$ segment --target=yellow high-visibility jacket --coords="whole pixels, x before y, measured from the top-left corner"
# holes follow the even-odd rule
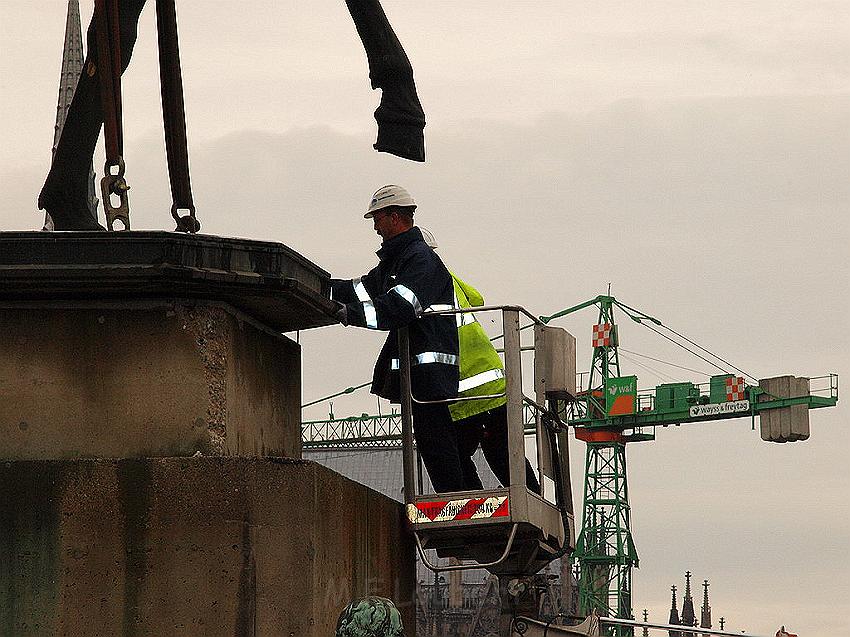
[[[464,397],[504,393],[506,388],[503,363],[483,328],[477,321],[472,313],[457,314],[460,370],[459,395]],[[449,407],[453,421],[457,421],[506,404],[506,397],[502,397],[452,403]],[[478,291],[452,273],[456,304],[460,309],[484,305],[484,299]]]

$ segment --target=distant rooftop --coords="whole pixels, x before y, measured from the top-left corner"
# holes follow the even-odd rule
[[[315,448],[302,450],[304,459],[315,461],[353,480],[369,487],[399,502],[403,502],[403,486],[402,453],[400,447],[377,448],[325,449]],[[499,485],[479,448],[473,459],[485,488],[497,488]],[[433,488],[423,466],[422,471],[424,492],[433,492]]]

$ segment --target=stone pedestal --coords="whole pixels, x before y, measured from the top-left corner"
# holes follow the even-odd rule
[[[0,459],[47,459],[93,457],[138,457],[202,455],[262,455],[300,457],[300,347],[280,332],[331,324],[331,305],[324,294],[328,286],[328,274],[282,244],[159,232],[121,233],[36,233],[0,233]]]
[[[92,457],[137,457],[202,455],[265,455],[300,458],[300,347],[294,342],[257,324],[232,307],[176,300],[169,302],[129,303],[114,302],[93,307],[82,302],[63,306],[44,302],[24,308],[0,308],[0,396],[15,396],[15,400],[0,400],[0,448],[5,459],[46,459]]]
[[[317,637],[332,634],[338,614],[351,598],[370,593],[390,597],[399,605],[410,631],[414,625],[414,554],[400,504],[300,457],[300,347],[280,333],[333,324],[328,274],[282,244],[154,232],[108,233],[38,233],[0,233],[0,637],[61,636]]]
[[[326,637],[333,634],[339,612],[353,598],[371,593],[394,599],[412,636],[414,621],[414,551],[399,504],[314,463],[297,459],[198,458],[107,460],[21,461],[0,464],[0,637],[72,636],[77,637],[234,637]]]

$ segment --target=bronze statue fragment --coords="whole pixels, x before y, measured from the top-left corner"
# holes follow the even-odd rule
[[[117,105],[117,132],[107,136],[107,173],[123,164],[123,158],[109,158],[116,154],[114,142],[110,153],[110,139],[121,141],[120,104],[120,75],[128,66],[137,37],[137,24],[146,0],[97,0],[95,12],[88,30],[86,60],[45,182],[38,199],[38,206],[51,216],[55,230],[101,230],[105,229],[90,215],[88,189],[89,169],[105,114],[104,105]],[[374,114],[379,128],[374,149],[416,161],[424,161],[424,114],[416,92],[412,67],[378,0],[345,0],[366,52],[372,87],[382,89],[381,103]],[[171,211],[178,224],[178,230],[193,232],[197,230],[188,179],[188,159],[185,155],[185,121],[182,117],[182,91],[179,95],[179,105],[174,99],[174,87],[180,84],[179,61],[177,57],[177,67],[162,73],[166,144],[169,156],[169,171],[174,201]],[[160,64],[163,65],[163,50],[176,50],[176,27],[164,35],[159,14],[173,12],[173,0],[156,0],[160,38]],[[113,174],[105,176],[105,188],[115,195],[126,194],[126,184]],[[101,66],[98,49],[105,51],[104,24],[110,25],[109,60]],[[100,75],[114,69],[114,83]],[[177,209],[189,208],[191,216],[178,216]],[[106,133],[110,132],[109,118],[113,109],[108,108]],[[108,200],[103,202],[111,226]],[[101,94],[105,85],[109,94]]]

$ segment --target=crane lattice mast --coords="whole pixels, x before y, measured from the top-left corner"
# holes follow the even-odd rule
[[[631,581],[632,567],[638,565],[638,555],[632,538],[627,478],[626,449],[623,433],[618,428],[601,428],[594,431],[576,430],[576,435],[586,443],[583,521],[574,556],[579,565],[579,614],[588,614],[594,610],[601,615],[632,619]],[[617,328],[614,318],[613,297],[605,296],[597,298],[599,308],[598,322],[593,329],[593,355],[587,389],[580,394],[584,416],[601,417],[607,413],[618,411],[617,398],[629,399],[636,385],[636,377],[621,377],[617,343]],[[623,390],[613,401],[607,401],[607,392]],[[629,628],[618,628],[614,630],[625,632]],[[614,384],[612,378],[622,382]]]

